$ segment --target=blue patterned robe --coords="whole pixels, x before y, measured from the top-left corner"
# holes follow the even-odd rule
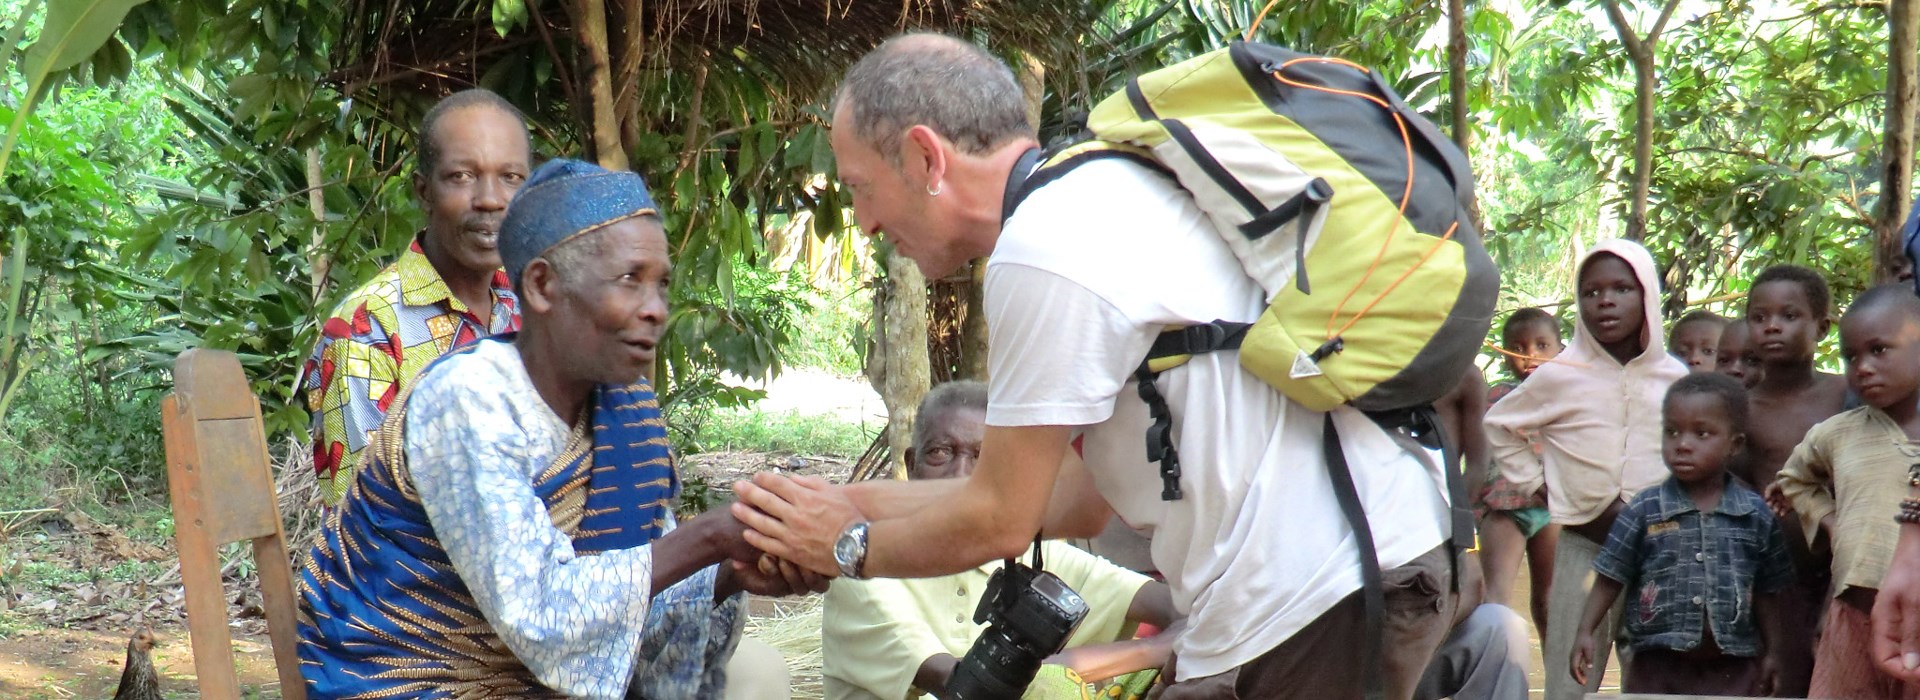
[[[678,489],[663,423],[648,386],[602,387],[595,395],[591,434],[584,424],[568,426],[539,398],[511,342],[493,339],[440,359],[393,408],[347,498],[333,511],[301,576],[301,669],[315,697],[620,697],[629,690],[649,698],[708,697],[724,685],[722,667],[738,635],[740,596],[715,604],[712,567],[653,596],[649,542],[672,528],[671,505]]]

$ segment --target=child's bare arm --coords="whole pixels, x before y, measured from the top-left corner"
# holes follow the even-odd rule
[[[1045,663],[1062,665],[1072,669],[1086,682],[1095,683],[1138,671],[1164,667],[1171,657],[1173,643],[1186,628],[1183,620],[1151,637],[1070,648],[1046,659]]]
[[[1149,624],[1164,629],[1174,623],[1177,613],[1171,598],[1170,586],[1158,581],[1148,581],[1139,588],[1130,600],[1126,619],[1132,622]]]
[[[1566,529],[1574,532],[1594,542],[1604,544],[1607,540],[1615,522],[1626,505],[1625,501],[1616,498],[1612,503],[1591,521],[1582,524],[1566,526]]]
[[[1561,418],[1562,406],[1548,400],[1551,388],[1537,382],[1522,384],[1499,402],[1486,408],[1483,431],[1492,468],[1502,478],[1522,489],[1536,489],[1545,486],[1544,464],[1535,444],[1541,437],[1541,432]]]
[[[1489,458],[1489,449],[1483,424],[1488,406],[1486,378],[1477,367],[1470,367],[1457,391],[1460,428],[1460,453],[1463,460],[1463,470],[1471,485],[1476,486],[1488,482],[1493,468]]]
[[[1837,510],[1832,490],[1833,481],[1831,463],[1823,446],[1825,432],[1817,425],[1794,450],[1775,479],[1781,493],[1791,507],[1790,516],[1796,513],[1810,546],[1818,537],[1822,520]]]
[[[1606,613],[1623,589],[1622,583],[1604,575],[1596,575],[1577,628],[1578,633],[1572,656],[1568,661],[1571,675],[1579,684],[1586,685],[1596,645],[1595,632],[1605,618]]]

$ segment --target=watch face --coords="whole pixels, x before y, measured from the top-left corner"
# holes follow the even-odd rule
[[[845,569],[849,568],[857,561],[859,544],[853,528],[849,528],[837,540],[834,549],[835,562]]]

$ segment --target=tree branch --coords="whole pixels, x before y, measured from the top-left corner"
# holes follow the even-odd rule
[[[1888,6],[1886,0],[1853,0],[1842,2],[1835,2],[1813,8],[1801,14],[1788,17],[1762,20],[1762,23],[1789,22],[1802,20],[1836,10],[1879,9],[1884,9]]]
[[[1658,40],[1680,3],[1680,0],[1668,0],[1654,26],[1646,36],[1645,43],[1650,46],[1657,44]]]
[[[1639,59],[1644,50],[1644,46],[1619,6],[1618,0],[1604,0],[1603,4],[1609,19],[1628,54],[1635,59]]]
[[[551,36],[548,25],[541,10],[539,2],[529,2],[527,6],[540,39],[545,46],[555,70],[561,82],[563,93],[571,109],[576,111],[582,107],[578,98],[569,62],[559,51]]]

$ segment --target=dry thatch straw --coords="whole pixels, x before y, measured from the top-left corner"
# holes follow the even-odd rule
[[[908,29],[981,34],[1058,60],[1065,55],[1063,38],[1081,30],[1092,18],[1086,5],[1072,0],[608,0],[609,30],[616,42],[627,41],[649,53],[651,66],[685,68],[689,62],[711,61],[719,66],[736,67],[744,60],[773,73],[786,92],[814,96],[846,66],[887,37]],[[524,50],[541,50],[548,41],[567,46],[572,40],[571,13],[566,6],[550,7],[530,18],[539,31],[518,31],[505,38],[493,30],[488,12],[474,12],[466,0],[353,0],[330,62],[336,67],[327,78],[353,94],[366,87],[388,85],[419,93],[442,94],[457,87],[476,84],[488,63]],[[619,35],[637,27],[638,36]]]
[[[320,528],[324,518],[324,497],[318,484],[311,451],[299,437],[287,437],[285,451],[275,465],[275,489],[285,534],[285,540],[297,567]]]
[[[788,603],[777,604],[772,612],[751,618],[746,625],[746,634],[774,647],[785,658],[791,678],[791,697],[795,700],[816,700],[824,696],[822,677],[822,596],[815,595]]]

